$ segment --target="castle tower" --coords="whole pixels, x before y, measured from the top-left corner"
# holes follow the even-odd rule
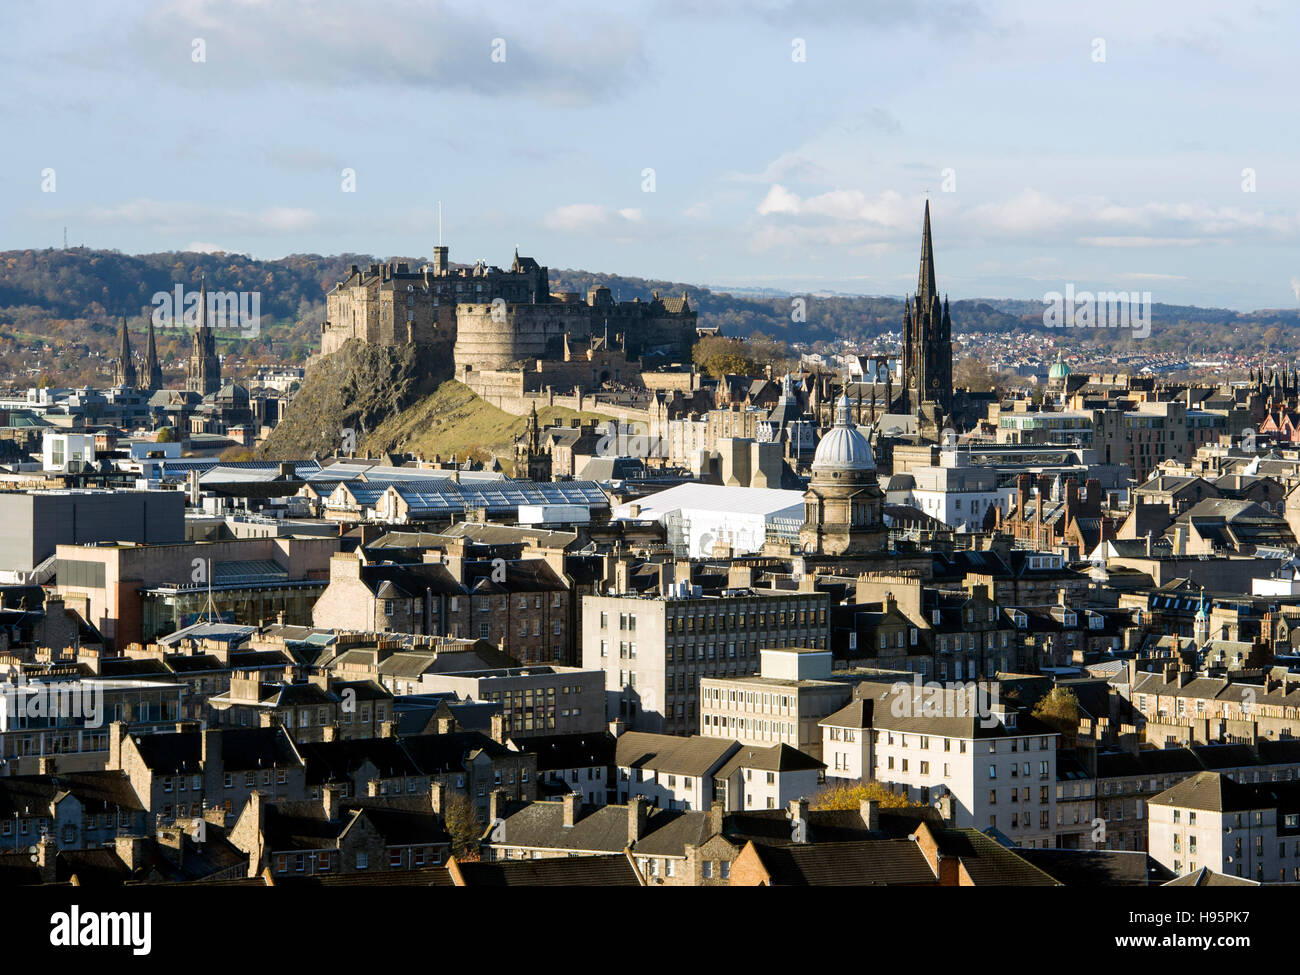
[[[161,389],[163,381],[162,372],[157,353],[154,325],[151,318],[148,326],[146,358],[145,368],[147,383],[144,388],[151,392]]]
[[[221,387],[220,361],[216,353],[215,344],[215,335],[208,322],[208,305],[205,278],[201,284],[200,303],[200,318],[193,335],[191,352],[187,366],[186,390],[205,396],[218,392]]]
[[[121,387],[136,388],[138,384],[137,372],[131,349],[126,319],[124,315],[121,322],[119,341],[119,353],[115,370],[114,385]]]
[[[883,551],[887,544],[887,531],[883,519],[884,494],[878,483],[876,463],[868,439],[852,422],[850,399],[843,391],[836,404],[834,425],[819,442],[811,468],[812,474],[805,496],[805,521],[800,530],[800,543],[806,554],[849,555]]]

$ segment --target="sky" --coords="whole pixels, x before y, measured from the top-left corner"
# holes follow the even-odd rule
[[[336,0],[117,0],[103,2],[0,5],[0,114],[7,137],[0,158],[0,249],[39,248],[69,244],[139,253],[183,249],[238,252],[266,259],[297,253],[431,256],[440,228],[453,261],[508,265],[515,247],[546,265],[735,288],[899,296],[915,288],[923,205],[930,198],[939,286],[953,298],[1037,298],[1073,283],[1076,289],[1150,291],[1153,301],[1248,309],[1300,307],[1300,130],[1295,123],[1300,5],[1283,2],[1078,3],[874,0],[463,3]]]

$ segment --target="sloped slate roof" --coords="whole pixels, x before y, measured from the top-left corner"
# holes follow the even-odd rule
[[[642,885],[635,870],[624,854],[606,856],[568,857],[533,860],[457,863],[464,886],[479,887],[543,886],[586,886],[601,887]]]

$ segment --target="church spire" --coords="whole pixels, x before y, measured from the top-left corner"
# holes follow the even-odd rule
[[[137,374],[131,350],[126,316],[122,316],[119,339],[119,353],[115,379],[118,386],[133,388],[137,386]]]
[[[208,322],[208,301],[206,291],[206,276],[201,278],[200,303],[201,309],[198,323],[193,335],[191,353],[187,367],[186,390],[205,396],[218,392],[221,387],[221,377],[220,360],[216,352],[215,336]]]
[[[933,258],[929,202],[927,198],[925,205],[922,247],[918,279],[917,298],[918,312],[923,313],[928,309],[937,290]]]
[[[147,388],[152,391],[160,389],[162,385],[162,373],[157,354],[154,326],[151,318],[148,325],[146,357]]]

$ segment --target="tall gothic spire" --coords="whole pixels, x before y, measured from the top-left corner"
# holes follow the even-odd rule
[[[218,392],[221,387],[220,360],[216,352],[215,336],[208,322],[208,302],[206,292],[206,276],[201,279],[200,301],[201,309],[198,324],[194,331],[190,358],[187,367],[186,390],[205,396]]]
[[[160,389],[162,385],[162,373],[157,354],[155,334],[152,318],[150,318],[147,335],[146,363],[145,367],[147,375],[147,388],[152,391]]]
[[[918,312],[923,313],[928,310],[937,289],[933,258],[929,202],[927,198],[925,205],[923,235],[918,282],[917,297]]]
[[[115,379],[117,385],[134,388],[137,384],[137,374],[131,350],[126,316],[122,316],[119,340],[119,353]]]

